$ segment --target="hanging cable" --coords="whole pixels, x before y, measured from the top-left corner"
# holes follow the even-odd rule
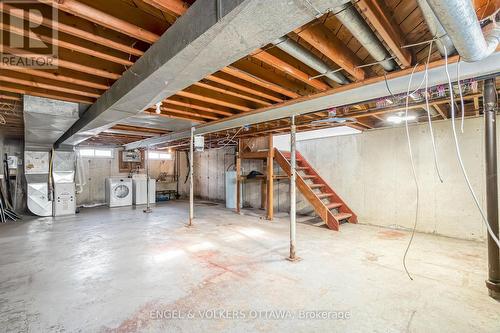
[[[479,211],[481,215],[483,223],[484,223],[491,238],[494,240],[500,250],[500,241],[491,228],[491,227],[475,193],[470,182],[469,178],[462,159],[461,152],[458,140],[455,123],[455,118],[454,97],[452,83],[450,75],[448,68],[448,57],[446,53],[446,48],[443,43],[445,50],[445,67],[450,93],[450,99],[452,123],[452,127],[455,146],[456,152],[460,167],[466,182],[468,188]]]
[[[433,42],[432,40],[429,46],[429,51],[424,75],[425,79],[425,99],[427,115],[429,128],[431,139],[433,150],[434,163],[437,174],[440,182],[443,183],[443,181],[440,170],[439,166],[437,150],[435,141],[435,137],[433,129],[429,103],[428,92],[428,82],[429,74],[428,70],[431,56],[432,52]]]
[[[411,163],[412,171],[416,189],[416,203],[414,224],[412,230],[411,236],[403,256],[403,265],[406,272],[410,280],[414,280],[407,268],[406,261],[407,255],[414,238],[415,233],[417,225],[419,208],[419,186],[413,155],[411,140],[409,132],[408,117],[409,102],[410,90],[413,77],[415,71],[418,65],[418,62],[414,67],[411,73],[409,80],[406,98],[405,111],[405,125],[408,147],[409,154]]]
[[[464,133],[464,127],[465,109],[463,97],[461,84],[460,79],[460,56],[459,59],[457,63],[457,81],[459,94],[461,107],[461,133]]]

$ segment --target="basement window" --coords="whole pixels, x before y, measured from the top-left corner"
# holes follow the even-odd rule
[[[78,150],[81,157],[102,158],[114,158],[113,149],[105,149],[101,148],[97,149],[91,148],[83,148]]]
[[[152,151],[151,153],[150,151],[148,157],[152,160],[172,160],[172,155],[171,153],[157,152]]]

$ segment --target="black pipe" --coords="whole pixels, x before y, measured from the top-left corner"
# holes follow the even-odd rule
[[[496,98],[497,96],[495,78],[484,80],[483,93],[484,116],[485,122],[485,153],[486,175],[486,187],[487,215],[488,221],[493,232],[498,239],[499,234],[498,193],[497,160],[496,127],[496,111],[497,103]],[[495,299],[500,300],[500,250],[492,237],[488,233],[488,264],[489,270],[488,279],[486,283],[490,296]]]

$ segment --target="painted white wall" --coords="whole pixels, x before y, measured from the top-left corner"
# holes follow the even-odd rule
[[[416,197],[404,127],[375,130],[356,135],[321,139],[298,143],[298,149],[332,187],[351,207],[358,214],[360,223],[395,227],[412,228],[414,220]],[[453,140],[450,121],[440,121],[434,123],[439,162],[444,182],[440,183],[435,171],[429,131],[427,125],[410,126],[410,130],[420,191],[419,212],[417,230],[419,231],[466,239],[484,239],[486,234],[478,211],[468,191],[457,161]],[[473,186],[483,205],[485,197],[483,118],[466,119],[465,133],[459,135],[463,158]]]
[[[86,183],[81,193],[77,194],[77,205],[85,205],[101,203],[105,203],[105,179],[108,177],[127,177],[129,173],[120,173],[118,166],[118,155],[119,151],[115,149],[114,158],[82,158],[83,174]],[[157,178],[161,172],[165,172],[170,175],[173,175],[174,171],[174,160],[166,161],[150,160],[150,172],[151,178]],[[174,183],[157,183],[157,190],[176,189],[176,184]],[[141,170],[141,173],[145,173],[145,170]]]
[[[404,126],[388,129],[374,130],[352,135],[329,137],[318,139],[299,141],[296,147],[319,173],[350,206],[358,214],[360,223],[401,228],[411,228],[414,222],[415,206],[415,185],[413,180]],[[413,143],[414,157],[421,192],[417,231],[465,239],[484,240],[486,233],[479,214],[468,191],[457,161],[451,129],[451,121],[433,122],[440,164],[444,180],[441,185],[435,172],[432,148],[427,124],[410,126],[410,133]],[[228,167],[234,159],[232,151],[221,152],[208,151],[196,154],[195,163],[195,195],[208,199],[224,200],[224,186],[222,170]],[[458,134],[465,165],[472,183],[482,204],[485,198],[483,118],[466,119],[464,134]],[[275,210],[286,212],[289,208],[289,182],[285,180],[275,183]],[[244,203],[254,207],[260,207],[260,188],[257,183],[245,186],[243,195]],[[312,209],[302,196],[298,195],[297,209],[301,213],[311,213]],[[243,166],[246,173],[252,170],[263,170],[259,161],[244,161]],[[275,173],[282,172],[275,164]],[[185,167],[185,161],[180,164]]]
[[[341,126],[339,127],[328,128],[296,133],[296,142],[311,140],[336,136],[358,134],[362,132],[358,130],[347,126]],[[280,150],[286,151],[290,151],[290,134],[286,134],[282,135],[275,135],[273,138],[273,146]]]

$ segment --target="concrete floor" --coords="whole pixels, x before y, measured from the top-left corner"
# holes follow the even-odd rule
[[[220,206],[197,204],[195,227],[186,229],[187,203],[180,201],[158,205],[152,214],[146,216],[141,209],[123,208],[110,209],[106,208],[88,209],[73,217],[35,219],[27,222],[0,226],[0,331],[11,332],[211,332],[274,332],[500,332],[500,303],[488,298],[484,283],[486,268],[485,244],[421,234],[417,234],[407,262],[415,281],[410,281],[402,269],[402,255],[409,236],[406,232],[360,225],[344,225],[340,233],[302,223],[298,225],[298,253],[303,260],[294,263],[284,260],[288,253],[288,218],[283,214],[272,223],[259,219],[254,211],[246,211],[246,216],[238,216]],[[310,315],[325,315],[331,319],[303,320],[304,310]],[[162,319],[161,316],[172,316],[176,319]],[[211,319],[200,319],[204,315]]]

